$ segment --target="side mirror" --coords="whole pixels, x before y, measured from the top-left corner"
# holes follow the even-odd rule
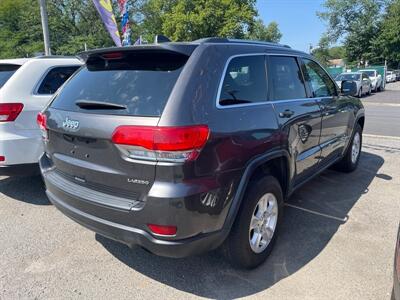
[[[349,95],[353,96],[357,94],[357,83],[353,81],[342,81],[341,86],[341,94],[344,96],[349,96]]]

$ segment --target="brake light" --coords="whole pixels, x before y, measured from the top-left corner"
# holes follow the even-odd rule
[[[0,122],[10,122],[15,121],[15,120],[21,112],[24,106],[22,103],[3,103],[1,104],[0,105]]]
[[[105,59],[111,60],[118,59],[122,59],[124,56],[122,52],[110,52],[112,53],[107,53],[102,55],[101,57]]]
[[[168,236],[172,236],[176,235],[177,231],[177,227],[175,226],[170,226],[151,224],[146,225],[148,226],[152,233],[159,235]]]
[[[140,159],[163,161],[181,162],[195,160],[206,143],[209,136],[209,128],[205,125],[195,125],[197,126],[174,127],[137,126],[120,126],[114,132],[112,138],[113,143],[119,145],[121,150],[131,158]]]
[[[4,162],[5,161],[5,157],[4,156],[0,156],[0,162]]]
[[[47,130],[47,118],[45,114],[43,113],[39,113],[37,116],[37,124],[39,125],[40,129],[44,131]]]

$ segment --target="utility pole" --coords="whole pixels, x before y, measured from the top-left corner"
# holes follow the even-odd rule
[[[49,34],[48,23],[47,9],[46,5],[45,0],[39,0],[40,9],[42,25],[44,41],[45,54],[46,56],[51,55],[50,42]]]

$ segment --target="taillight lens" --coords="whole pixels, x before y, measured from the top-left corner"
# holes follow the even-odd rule
[[[0,162],[4,162],[5,160],[5,156],[0,156]]]
[[[37,123],[39,126],[41,130],[47,130],[47,118],[45,114],[41,113],[40,112],[37,116]]]
[[[0,122],[10,122],[15,121],[15,120],[21,112],[24,106],[22,103],[3,103],[1,104],[0,105]]]
[[[121,150],[126,153],[129,157],[136,159],[140,159],[164,161],[181,162],[191,160],[195,160],[208,139],[209,135],[209,128],[205,125],[198,125],[196,126],[173,127],[139,126],[120,126],[114,132],[112,138],[113,143],[119,145]]]
[[[46,142],[48,141],[48,137],[47,122],[47,118],[45,114],[43,113],[39,113],[37,116],[37,124],[38,124],[40,129],[41,129],[43,141]]]
[[[177,227],[175,226],[161,225],[151,224],[146,225],[148,226],[152,233],[159,235],[168,236],[172,236],[176,235],[177,231]]]

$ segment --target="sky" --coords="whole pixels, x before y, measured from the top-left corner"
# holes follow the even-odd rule
[[[281,44],[286,44],[297,50],[309,52],[310,42],[313,46],[317,45],[321,36],[326,30],[325,24],[317,17],[316,12],[322,10],[323,0],[257,0],[257,6],[261,20],[262,19],[266,25],[272,21],[276,21],[283,36],[281,40]]]

